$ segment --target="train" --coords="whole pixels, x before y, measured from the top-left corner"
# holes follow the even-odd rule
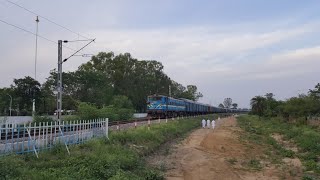
[[[147,112],[149,117],[158,118],[172,117],[183,116],[202,115],[206,114],[221,113],[242,113],[246,110],[238,109],[222,108],[213,106],[206,104],[201,103],[187,99],[181,98],[175,98],[163,95],[151,95],[147,97]]]

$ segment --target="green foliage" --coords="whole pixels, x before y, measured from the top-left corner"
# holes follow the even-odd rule
[[[66,115],[62,117],[63,119],[63,121],[68,122],[80,120],[82,119],[77,115]]]
[[[307,117],[315,116],[319,116],[320,112],[320,84],[318,83],[314,90],[310,90],[308,95],[299,94],[299,96],[290,98],[285,101],[278,101],[272,97],[274,97],[273,93],[266,93],[265,97],[261,96],[256,96],[251,99],[252,114],[262,116],[269,117],[282,116],[287,121],[292,121],[298,124],[306,124]]]
[[[138,60],[132,57],[130,53],[120,54],[116,55],[112,52],[101,52],[91,58],[91,60],[79,66],[77,70],[73,72],[63,72],[63,108],[66,110],[75,110],[77,107],[77,102],[86,102],[94,105],[100,108],[112,105],[116,107],[121,107],[127,109],[133,109],[142,112],[146,112],[146,99],[149,94],[156,94],[169,95],[169,85],[171,88],[172,96],[178,98],[185,98],[197,100],[203,96],[197,89],[196,85],[189,85],[186,87],[174,81],[163,72],[164,67],[160,62],[153,60]],[[52,114],[56,109],[55,103],[56,98],[53,92],[56,88],[57,71],[53,69],[46,81],[41,87],[40,83],[28,76],[20,79],[15,79],[13,85],[9,88],[0,88],[0,113],[7,115],[9,110],[9,98],[6,94],[10,94],[13,98],[13,114],[26,115],[31,115],[32,107],[32,100],[35,96],[36,102],[36,111],[40,114]]]
[[[250,103],[252,108],[252,113],[261,116],[264,114],[264,111],[266,107],[266,99],[264,97],[260,96],[255,96],[255,97],[251,99]]]
[[[78,116],[82,119],[87,120],[100,118],[101,116],[101,114],[99,110],[93,105],[87,103],[81,102],[80,104],[79,102],[78,109]]]
[[[34,123],[38,123],[36,124],[42,123],[44,123],[49,122],[47,123],[53,122],[53,119],[51,117],[45,116],[38,116],[38,115],[34,117],[33,122]]]
[[[85,119],[89,120],[90,119],[105,118],[109,118],[110,121],[123,120],[127,120],[133,117],[133,109],[121,108],[117,108],[113,106],[109,106],[99,109],[97,108],[93,105],[86,103],[82,103],[79,103],[78,110],[78,115],[80,119]]]
[[[17,156],[14,155],[6,157],[1,157],[0,164],[0,179],[13,179],[14,177],[21,176],[23,172],[21,165],[24,162]]]
[[[148,167],[141,157],[146,155],[158,149],[160,145],[174,138],[182,135],[199,126],[201,120],[192,120],[188,119],[171,122],[164,124],[153,125],[150,131],[145,127],[118,132],[113,132],[109,135],[110,140],[104,138],[91,140],[84,144],[70,147],[71,156],[68,155],[63,145],[57,145],[50,151],[43,151],[38,159],[33,156],[27,155],[16,156],[12,155],[0,158],[0,178],[4,179],[85,179],[141,179],[160,180],[165,179],[160,172]]]
[[[250,132],[250,136],[259,136],[261,141],[264,141],[268,144],[272,145],[276,151],[279,156],[292,158],[293,157],[299,157],[307,171],[312,171],[316,173],[315,175],[320,176],[320,167],[319,163],[320,151],[320,134],[319,130],[304,124],[288,123],[280,118],[267,118],[262,121],[256,116],[238,116],[238,122],[241,128],[245,129],[246,131]],[[273,133],[278,133],[284,136],[285,140],[294,142],[297,146],[299,151],[296,153],[290,150],[286,149],[281,145],[276,142],[271,136]],[[260,136],[258,134],[262,134]]]
[[[256,170],[261,170],[262,168],[262,166],[259,160],[255,159],[251,159],[250,161],[249,159],[248,165],[251,169]]]
[[[121,95],[116,95],[118,96],[114,96],[111,103],[115,108],[133,109],[133,107],[132,103],[128,98],[128,97]]]

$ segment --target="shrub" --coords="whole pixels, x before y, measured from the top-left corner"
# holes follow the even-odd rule
[[[133,117],[133,113],[134,111],[132,109],[115,107],[116,106],[107,106],[100,109],[99,109],[92,105],[87,103],[83,103],[83,102],[79,104],[78,109],[78,115],[80,119],[87,120],[101,118],[109,118],[109,121],[126,120],[127,120]]]
[[[86,120],[92,119],[96,119],[101,117],[101,115],[99,111],[96,107],[92,105],[87,103],[81,102],[80,104],[79,102],[78,109],[78,115],[81,119]]]
[[[53,122],[53,119],[47,116],[35,116],[33,120],[33,123],[43,123],[50,122],[48,123]]]

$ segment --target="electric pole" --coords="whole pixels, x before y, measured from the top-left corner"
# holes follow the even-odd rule
[[[10,113],[10,117],[12,114],[12,96],[10,94],[6,94],[10,97],[10,105],[9,109]]]
[[[60,123],[61,117],[62,100],[62,40],[58,40],[58,65],[57,82],[57,114],[58,120]]]
[[[37,43],[38,39],[37,41],[38,37],[38,26],[39,20],[37,15],[36,17],[36,21],[35,19],[36,23],[36,37],[35,52],[35,81],[37,78],[37,69],[36,71],[37,67]],[[35,94],[33,91],[33,99],[32,103],[33,101],[32,110],[32,115],[34,119],[35,113]]]
[[[95,39],[89,39],[84,41],[89,41],[91,41],[68,57],[63,60],[62,59],[62,43],[75,42],[77,41],[70,41],[66,40],[62,41],[63,40],[58,40],[58,65],[57,82],[57,115],[59,123],[60,123],[62,115],[61,110],[62,112],[62,95],[63,91],[62,86],[62,64],[68,60],[70,58],[74,56],[83,49],[91,43],[95,41]],[[77,40],[79,41],[83,41],[84,40]]]

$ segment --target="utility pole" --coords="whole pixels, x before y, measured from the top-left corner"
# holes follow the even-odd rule
[[[35,52],[35,81],[37,78],[37,50],[38,42],[37,44],[38,40],[38,28],[39,20],[37,15],[36,17],[36,21],[35,19],[36,23],[36,37]]]
[[[89,39],[85,41],[91,41],[84,46],[78,50],[68,57],[63,60],[62,59],[62,43],[75,42],[77,41],[70,41],[66,40],[62,41],[63,40],[58,40],[58,65],[57,82],[57,114],[59,123],[60,123],[62,115],[61,113],[62,109],[62,95],[63,91],[62,86],[62,64],[68,60],[70,58],[74,56],[80,51],[90,44],[91,43],[95,41],[95,39]],[[84,41],[82,40],[77,40],[80,41]]]
[[[36,38],[35,53],[35,81],[37,78],[37,69],[36,71],[37,67],[37,43],[38,39],[37,41],[38,37],[38,26],[39,20],[37,15],[36,17],[36,21],[35,19],[36,23]],[[32,110],[32,115],[34,119],[35,113],[35,94],[33,91],[33,99],[32,103],[33,101]]]
[[[10,105],[9,109],[10,113],[10,117],[12,114],[12,96],[8,94],[7,94],[10,98]]]
[[[62,100],[62,40],[58,40],[58,65],[57,82],[57,112],[58,120],[60,123],[61,117]]]
[[[171,85],[169,85],[169,97],[171,97]]]

